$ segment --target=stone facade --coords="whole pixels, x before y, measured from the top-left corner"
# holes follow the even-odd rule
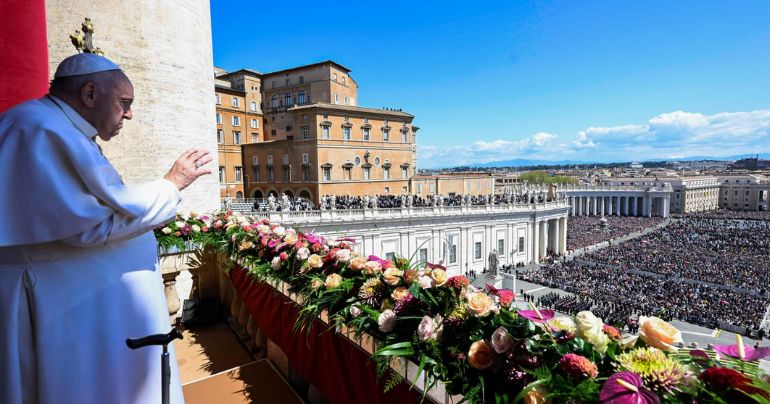
[[[257,72],[245,70],[217,76],[215,83],[216,119],[219,164],[217,172],[220,186],[220,200],[242,200],[247,194],[244,187],[248,167],[243,160],[242,145],[264,142],[261,88],[261,79]]]
[[[365,256],[371,254],[386,258],[405,257],[417,262],[426,261],[446,266],[449,275],[458,275],[473,270],[479,273],[488,265],[488,256],[493,249],[497,251],[500,265],[537,263],[549,252],[560,253],[566,250],[567,217],[570,207],[565,200],[545,203],[513,205],[500,205],[348,210],[328,210],[255,213],[269,218],[273,222],[330,237],[343,237],[355,240],[354,249]]]
[[[719,209],[738,210],[765,211],[770,211],[770,182],[767,178],[757,175],[744,175],[740,176],[729,176],[719,177],[720,188]]]
[[[211,89],[213,88],[211,27],[209,2],[202,0],[140,0],[128,2],[115,0],[94,1],[80,0],[47,0],[46,5],[50,69],[52,76],[60,60],[76,52],[68,36],[79,28],[85,16],[91,18],[95,25],[94,44],[104,50],[106,56],[120,65],[133,82],[136,100],[133,105],[134,119],[126,123],[119,136],[102,145],[106,155],[127,183],[146,182],[163,176],[182,152],[191,147],[217,150]],[[210,211],[218,207],[217,179],[215,175],[202,177],[182,193],[183,199],[180,210]],[[215,174],[218,163],[216,154],[210,166]]]
[[[464,173],[452,175],[415,176],[412,182],[412,190],[414,194],[424,197],[435,194],[446,195],[489,195],[495,193],[496,179],[491,174],[481,173]]]

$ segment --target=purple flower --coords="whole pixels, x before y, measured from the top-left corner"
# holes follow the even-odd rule
[[[312,244],[323,244],[323,238],[319,236],[317,236],[312,233],[304,233],[305,238]]]
[[[549,320],[553,318],[555,314],[553,310],[545,309],[539,310],[533,306],[533,310],[518,310],[518,314],[536,323],[544,323]]]
[[[756,349],[749,346],[744,346],[743,349],[745,351],[742,358],[740,354],[738,345],[715,345],[714,349],[718,352],[731,357],[740,359],[744,361],[752,361],[762,359],[770,356],[770,347],[763,347]]]
[[[375,261],[379,263],[384,268],[387,262],[387,260],[384,260],[374,255],[370,255],[369,257],[368,255],[368,261]]]
[[[600,393],[600,399],[601,403],[619,404],[656,404],[660,402],[658,397],[652,392],[644,387],[642,378],[637,374],[632,372],[624,371],[612,375],[604,384]]]
[[[355,244],[356,242],[354,239],[350,238],[340,238],[335,241],[340,242],[348,242],[352,244]]]

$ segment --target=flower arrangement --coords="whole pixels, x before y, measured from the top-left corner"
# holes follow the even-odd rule
[[[770,381],[752,360],[766,354],[764,350],[747,350],[738,339],[738,348],[720,347],[724,355],[679,349],[681,334],[671,324],[654,317],[642,319],[639,336],[624,335],[586,310],[574,317],[558,316],[553,311],[531,306],[529,311],[514,307],[515,292],[490,286],[478,290],[463,276],[449,276],[443,266],[401,258],[388,260],[356,253],[351,239],[331,239],[232,212],[205,215],[190,214],[154,231],[161,245],[168,246],[191,240],[203,246],[212,246],[244,266],[255,279],[274,284],[279,281],[288,285],[289,292],[301,296],[301,311],[295,329],[306,329],[324,312],[332,327],[345,327],[359,335],[366,333],[377,339],[379,348],[374,355],[383,378],[393,358],[405,358],[418,364],[418,373],[427,375],[428,389],[440,379],[450,394],[462,394],[467,402],[594,402],[617,403],[700,402],[747,402],[770,403]],[[402,381],[399,376],[390,374],[385,390]]]

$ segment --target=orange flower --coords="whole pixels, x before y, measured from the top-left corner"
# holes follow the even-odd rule
[[[640,316],[638,322],[640,327],[639,334],[642,339],[647,345],[666,351],[676,351],[677,349],[674,345],[683,341],[680,331],[668,323],[657,317],[650,317]]]
[[[480,339],[472,344],[469,350],[468,357],[468,361],[471,366],[477,369],[482,370],[488,368],[493,363],[495,354],[486,342]]]

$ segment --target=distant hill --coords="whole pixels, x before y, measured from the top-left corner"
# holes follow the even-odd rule
[[[555,166],[587,165],[594,164],[624,163],[630,161],[588,161],[566,160],[541,160],[519,159],[514,159],[510,160],[505,160],[481,163],[465,164],[472,168],[515,167]],[[646,159],[649,161],[679,161],[677,162],[692,161],[710,160],[719,161],[732,161],[757,156],[757,154],[738,154],[740,155],[722,156],[690,156],[679,158]],[[759,159],[770,159],[770,153],[758,153]],[[436,168],[450,168],[449,166],[435,167]]]

